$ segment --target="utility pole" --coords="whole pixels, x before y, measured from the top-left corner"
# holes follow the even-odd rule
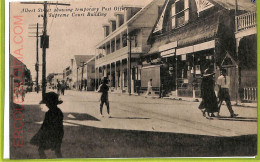
[[[132,72],[131,66],[132,50],[131,45],[132,47],[132,40],[135,40],[136,39],[136,35],[132,35],[128,34],[129,35],[126,35],[125,39],[129,41],[129,45],[128,60],[128,92],[130,96],[131,94],[131,70]]]
[[[37,28],[36,41],[37,39],[36,44],[36,73],[37,71],[36,78],[36,86],[37,94],[39,91],[39,87],[38,82],[39,76],[38,78],[39,72],[39,63],[38,48],[38,40],[39,42],[38,37],[38,22],[37,24]]]
[[[55,3],[47,3],[47,1],[43,1],[45,2],[21,2],[21,4],[39,4],[44,5],[44,9],[43,24],[43,35],[41,37],[42,56],[42,99],[43,103],[45,99],[46,87],[46,48],[50,47],[49,46],[49,36],[47,34],[47,4],[50,5],[64,5],[68,6],[71,4]]]
[[[38,53],[39,45],[39,28],[43,28],[38,26],[40,25],[37,23],[36,26],[36,36],[28,36],[31,37],[36,37],[36,62],[35,66],[36,74],[36,90],[38,94],[39,92],[39,51]],[[34,26],[30,26],[29,29],[35,29],[35,28]]]
[[[43,34],[41,40],[42,38],[42,101],[45,101],[46,85],[46,47],[47,43],[46,45],[47,29],[46,30],[47,26],[47,1],[44,1],[44,9],[43,26]]]

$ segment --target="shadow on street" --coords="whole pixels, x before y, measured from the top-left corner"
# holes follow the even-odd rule
[[[231,137],[218,137],[188,134],[170,133],[143,131],[126,130],[116,129],[108,129],[91,127],[73,123],[74,126],[64,125],[64,136],[62,145],[62,149],[63,158],[105,158],[150,157],[207,157],[230,156],[254,156],[257,152],[257,135],[250,135]],[[23,139],[24,145],[21,147],[14,147],[11,142],[14,140],[12,132],[14,131],[13,124],[13,109],[19,107],[19,105],[12,105],[10,111],[10,155],[12,159],[30,159],[39,158],[37,148],[29,143],[31,139],[40,128],[42,124],[36,123],[43,121],[45,113],[41,109],[39,105],[24,105],[22,110],[23,116]],[[100,122],[97,118],[87,114],[69,113],[64,113],[64,120],[81,120]],[[48,158],[56,158],[53,152],[49,151],[45,151]],[[120,119],[130,119],[127,117],[113,117]],[[145,118],[136,118],[140,120]],[[64,124],[70,122],[64,121]],[[72,118],[67,116],[72,115]]]

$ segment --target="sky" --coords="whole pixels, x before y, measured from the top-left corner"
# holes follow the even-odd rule
[[[95,55],[95,47],[104,37],[103,24],[108,23],[109,18],[115,18],[114,13],[122,10],[122,5],[130,5],[145,6],[153,0],[75,0],[73,1],[57,1],[60,3],[65,3],[70,4],[70,6],[48,5],[47,26],[47,33],[50,37],[49,47],[46,51],[46,71],[47,75],[50,73],[61,73],[64,69],[70,65],[70,61],[74,55]],[[17,57],[20,53],[20,59],[32,73],[32,79],[35,80],[36,74],[35,68],[36,58],[36,37],[30,37],[32,36],[36,36],[36,29],[29,27],[30,26],[35,26],[38,22],[42,27],[43,21],[43,5],[39,4],[22,4],[19,2],[10,2],[10,17],[9,21],[10,25],[10,53]],[[39,48],[39,55],[40,65],[42,65],[42,48]],[[102,15],[88,16],[89,11],[92,14],[96,12]],[[19,19],[14,17],[18,15],[21,21],[18,24]],[[42,28],[38,31],[42,34]],[[40,73],[42,68],[41,66],[40,66]]]

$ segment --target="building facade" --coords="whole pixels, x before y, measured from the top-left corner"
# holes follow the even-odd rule
[[[252,101],[256,102],[257,98],[257,45],[256,12],[255,8],[254,7],[250,7],[251,10],[246,12],[247,13],[241,13],[237,15],[235,19],[236,27],[235,33],[236,41],[236,51],[239,62],[238,66],[239,70],[239,96],[242,101]]]
[[[235,37],[235,14],[239,12],[245,12],[243,9],[239,10],[235,10],[235,4],[229,3],[223,3],[213,0],[166,0],[161,15],[158,19],[150,36],[148,41],[151,46],[150,50],[142,59],[143,70],[142,75],[146,72],[146,74],[141,81],[142,86],[146,87],[147,78],[152,78],[159,90],[164,95],[172,95],[176,97],[200,97],[200,91],[201,75],[207,67],[213,66],[216,73],[215,77],[219,77],[219,68],[223,66],[224,60],[228,55],[235,65],[237,63]],[[235,72],[236,73],[232,73],[232,69],[228,69],[229,74],[232,78],[231,89],[231,99],[237,99],[238,83],[238,73],[234,64]]]
[[[89,60],[86,63],[84,67],[85,68],[84,72],[85,71],[83,75],[84,76],[85,84],[84,86],[86,87],[85,90],[90,91],[94,91],[95,89],[95,56],[93,57]]]
[[[115,12],[115,19],[110,19],[108,24],[103,24],[104,30],[104,38],[101,42],[96,45],[97,53],[95,58],[96,84],[96,90],[103,77],[108,77],[110,86],[112,91],[127,92],[131,94],[132,93],[136,92],[136,87],[138,87],[140,83],[140,74],[141,64],[140,59],[143,54],[148,52],[150,46],[146,44],[148,37],[157,18],[163,4],[164,0],[155,0],[143,8],[140,7],[126,6],[124,12]]]
[[[72,86],[72,88],[78,90],[84,90],[87,85],[87,66],[85,66],[89,60],[90,61],[94,56],[95,55],[74,55],[74,57],[71,61],[71,67],[72,75],[71,73],[72,82],[71,80]]]
[[[9,68],[9,83],[10,93],[9,100],[10,98],[10,103],[12,103],[15,96],[14,97],[14,92],[16,92],[21,89],[21,86],[24,86],[31,89],[33,85],[32,79],[31,72],[24,63],[15,57],[11,54],[9,56],[10,65]]]

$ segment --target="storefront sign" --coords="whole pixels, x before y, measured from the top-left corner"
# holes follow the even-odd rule
[[[204,50],[208,49],[215,48],[215,40],[211,40],[213,41],[210,41],[198,44],[195,45],[182,48],[176,49],[176,55],[181,55],[195,52]]]
[[[205,42],[200,44],[194,45],[194,52],[200,51],[213,48],[215,47],[215,40],[213,40],[211,41]]]
[[[176,55],[181,55],[191,53],[193,52],[193,46],[190,46],[182,48],[176,50]]]
[[[177,47],[177,41],[176,41],[174,42],[173,42],[163,45],[159,47],[159,52],[160,52],[172,49]]]
[[[169,57],[175,55],[175,49],[176,48],[172,49],[162,52],[161,55],[163,57]]]

